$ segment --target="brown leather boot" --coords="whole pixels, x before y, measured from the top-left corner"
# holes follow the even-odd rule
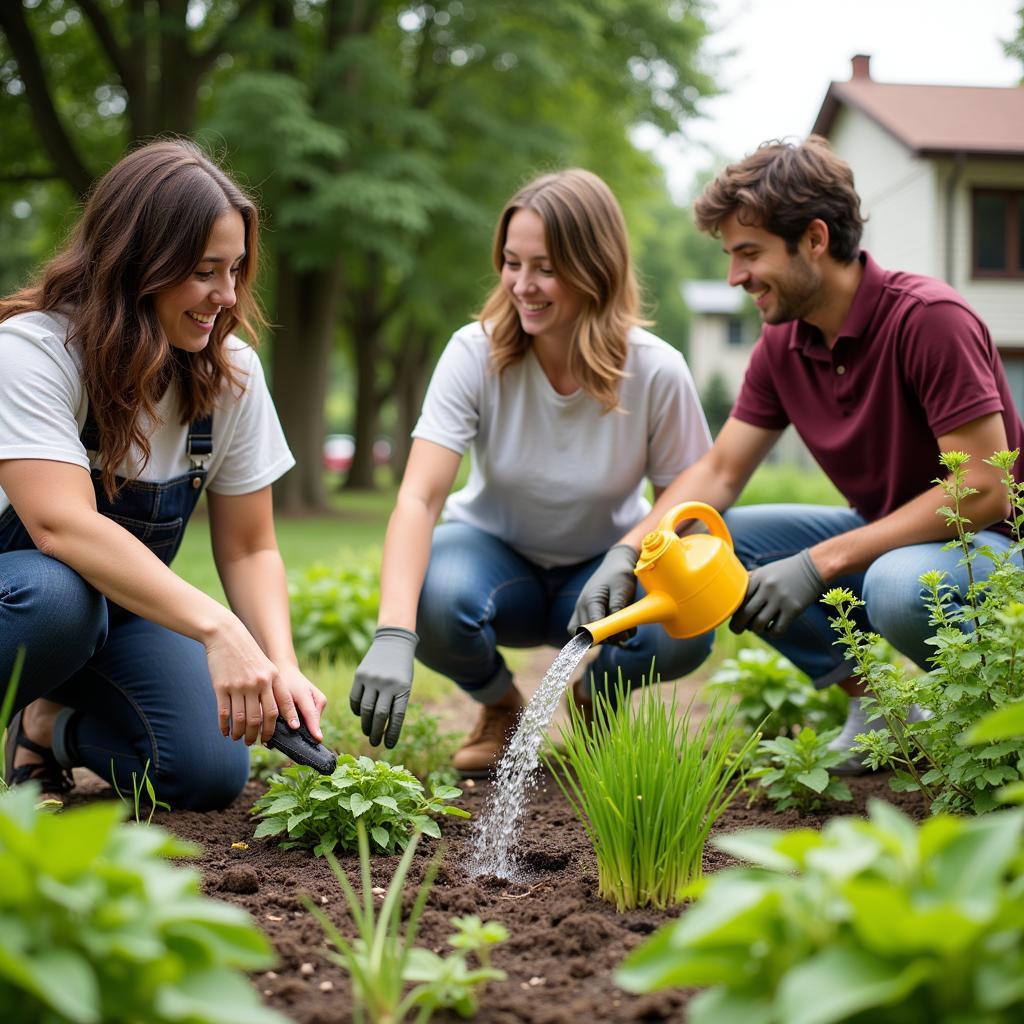
[[[456,771],[466,777],[485,777],[498,762],[515,730],[520,713],[525,705],[517,690],[514,704],[507,706],[482,706],[476,725],[465,742],[454,754],[452,764]]]

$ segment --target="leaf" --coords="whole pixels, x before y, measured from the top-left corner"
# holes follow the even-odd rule
[[[1024,701],[1005,705],[987,714],[965,733],[964,742],[974,744],[1024,736]]]
[[[815,768],[810,771],[802,773],[796,776],[798,782],[817,793],[821,793],[827,788],[829,781],[829,775],[827,770],[823,768]]]
[[[387,849],[390,841],[390,837],[387,831],[383,828],[379,826],[374,826],[370,831],[372,837],[377,844],[383,849]]]
[[[778,986],[777,1003],[780,1019],[789,1024],[835,1024],[867,1011],[897,1004],[904,999],[929,975],[930,967],[926,961],[915,961],[906,966],[889,962],[858,949],[836,946],[822,951],[789,971]]]
[[[357,792],[352,794],[351,799],[351,810],[354,817],[359,817],[373,806],[372,801],[367,799],[361,794]]]

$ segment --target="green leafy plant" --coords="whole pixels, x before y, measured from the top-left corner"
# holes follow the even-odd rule
[[[628,956],[615,974],[616,983],[633,992],[648,992],[675,986],[707,986],[687,1007],[689,1024],[840,1024],[1010,1024],[1024,1019],[1024,859],[1021,854],[1024,811],[1005,811],[971,819],[940,815],[918,826],[892,806],[874,800],[867,819],[841,818],[829,822],[822,832],[757,830],[716,837],[715,846],[755,866],[727,869],[691,887],[698,901],[677,921],[661,929]]]
[[[320,908],[307,898],[306,906],[315,915],[336,951],[327,955],[351,976],[354,997],[354,1020],[359,1024],[397,1024],[413,1014],[419,1024],[428,1020],[437,1009],[453,1009],[463,1017],[473,1016],[477,1008],[477,991],[490,980],[504,980],[505,973],[490,966],[489,948],[508,937],[503,927],[493,922],[483,923],[477,918],[452,920],[458,932],[448,940],[457,950],[446,958],[414,945],[419,922],[439,865],[440,853],[431,861],[418,888],[403,929],[402,918],[402,891],[420,834],[411,837],[382,900],[379,916],[375,909],[370,870],[369,840],[361,821],[355,830],[359,852],[362,898],[357,894],[332,852],[326,855],[341,887],[358,935],[354,941],[344,937]],[[467,956],[475,954],[479,964],[472,967]]]
[[[0,1000],[5,1020],[28,1024],[131,1024],[186,1021],[190,1024],[285,1024],[285,1018],[260,1006],[256,993],[242,972],[270,967],[274,959],[267,940],[242,910],[201,896],[199,874],[167,861],[195,854],[195,848],[173,838],[158,827],[144,828],[120,822],[124,808],[116,803],[94,804],[53,815],[37,811],[38,787],[27,783],[0,796],[0,982]]]
[[[136,823],[150,825],[155,812],[159,808],[169,811],[171,809],[169,804],[156,798],[155,789],[151,780],[148,775],[150,764],[149,758],[145,762],[141,779],[139,780],[136,772],[131,772],[132,795],[130,800],[121,790],[118,784],[113,759],[111,759],[111,783],[116,794],[123,804],[131,810]],[[143,822],[141,804],[144,795],[149,805],[148,814]]]
[[[944,573],[931,570],[920,577],[936,634],[928,641],[933,648],[932,669],[925,674],[879,661],[874,652],[877,635],[860,631],[849,613],[862,602],[844,588],[831,589],[822,600],[836,611],[832,621],[840,640],[869,690],[864,705],[872,719],[883,719],[884,727],[859,737],[854,750],[864,754],[867,765],[893,769],[893,789],[922,792],[935,810],[986,812],[996,806],[1001,787],[1024,779],[1024,736],[1011,737],[976,748],[963,742],[964,731],[993,710],[1024,697],[1024,569],[1020,529],[1024,519],[1021,488],[1012,479],[1012,468],[1019,453],[1002,451],[985,461],[1001,469],[1013,505],[1009,521],[1015,540],[1005,553],[977,543],[962,512],[962,500],[976,492],[965,484],[966,453],[946,451],[940,459],[950,476],[939,480],[949,497],[949,505],[940,510],[957,534],[946,549],[959,549],[970,580],[963,605],[954,601]],[[909,705],[917,703],[932,715],[924,721],[907,724]],[[992,572],[982,581],[973,569],[978,557],[992,561]]]
[[[701,873],[701,855],[710,829],[744,783],[750,754],[759,736],[755,733],[733,750],[736,741],[735,706],[723,701],[711,707],[701,722],[693,722],[690,710],[678,715],[674,696],[667,706],[654,686],[643,687],[634,706],[620,678],[615,708],[602,698],[595,701],[593,722],[588,729],[572,701],[570,725],[561,729],[562,751],[552,748],[547,756],[557,781],[586,830],[597,858],[599,895],[622,910],[649,905],[662,909],[679,901],[687,884]]]
[[[461,734],[441,732],[440,719],[421,705],[413,704],[408,708],[398,743],[387,754],[384,760],[402,765],[426,786],[452,786],[458,782],[458,777],[451,765],[451,759],[460,742]],[[381,749],[371,747],[368,739],[362,732],[359,719],[350,713],[347,703],[338,712],[325,715],[321,722],[326,744],[334,750],[373,757]]]
[[[379,602],[379,569],[368,563],[364,565],[328,566],[318,563],[289,579],[289,603],[295,649],[300,656],[314,658],[326,656],[357,663],[367,651],[374,636]]]
[[[793,738],[785,737],[762,741],[758,746],[755,758],[758,763],[749,775],[758,781],[778,810],[796,808],[805,812],[819,808],[823,800],[848,801],[853,797],[846,783],[831,776],[829,770],[848,757],[845,751],[830,751],[827,744],[839,734],[839,728],[826,731],[819,736],[813,728],[807,727],[799,731]]]
[[[436,786],[428,798],[420,781],[402,766],[350,755],[340,755],[335,773],[326,777],[305,766],[293,766],[272,777],[267,793],[255,803],[251,812],[261,818],[254,837],[283,836],[282,848],[311,847],[317,856],[333,850],[355,850],[359,826],[364,827],[380,851],[389,854],[404,848],[416,831],[440,839],[441,831],[432,814],[470,817],[469,812],[447,802],[462,796],[458,787]]]
[[[706,685],[710,696],[729,696],[737,701],[736,725],[747,730],[759,729],[764,737],[792,736],[807,724],[820,731],[842,725],[847,714],[848,698],[839,687],[831,686],[820,690],[815,688],[808,677],[787,659],[770,648],[758,646],[741,648],[734,657],[724,660]]]
[[[968,731],[964,738],[966,743],[975,745],[997,743],[1004,740],[1024,738],[1024,700],[1006,705],[988,713]],[[1002,802],[1024,803],[1024,782],[1018,781],[998,791],[995,797]]]

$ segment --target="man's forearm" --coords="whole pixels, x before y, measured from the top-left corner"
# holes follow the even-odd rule
[[[956,533],[937,510],[950,504],[949,497],[939,485],[924,492],[883,518],[851,531],[835,536],[812,547],[809,553],[820,575],[826,582],[849,573],[863,571],[879,556],[894,549],[915,544],[949,540]],[[961,513],[975,525],[969,528],[977,530],[987,528],[1006,514],[996,489],[985,487],[961,502]]]

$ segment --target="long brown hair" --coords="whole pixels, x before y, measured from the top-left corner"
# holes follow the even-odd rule
[[[101,438],[103,487],[111,499],[117,491],[115,472],[134,446],[147,461],[152,451],[143,422],[157,423],[156,405],[173,378],[179,384],[183,424],[210,413],[223,387],[245,387],[232,371],[224,341],[239,326],[254,345],[265,322],[250,284],[256,275],[258,251],[258,215],[254,202],[193,143],[186,139],[152,142],[125,156],[95,184],[65,247],[43,267],[35,283],[0,302],[0,320],[29,311],[51,311],[69,316],[68,344],[81,348],[83,382]],[[207,347],[192,354],[172,347],[161,329],[154,306],[154,296],[185,281],[199,263],[216,218],[235,209],[245,222],[245,253],[236,278],[236,305],[219,313]]]
[[[851,167],[833,152],[824,137],[812,135],[801,143],[774,140],[763,143],[742,161],[728,166],[709,183],[694,204],[695,221],[699,229],[717,237],[722,222],[734,212],[741,224],[756,225],[784,239],[790,253],[796,253],[798,243],[812,220],[821,219],[829,227],[829,253],[837,262],[848,264],[857,258],[864,224]]]
[[[548,256],[555,276],[584,299],[570,344],[569,367],[585,391],[610,411],[618,408],[618,384],[624,373],[630,328],[649,324],[639,316],[640,295],[631,260],[625,222],[619,204],[603,179],[583,169],[568,169],[540,176],[519,190],[507,203],[499,218],[494,238],[493,261],[499,275],[504,265],[504,250],[509,222],[517,210],[530,209],[543,220]],[[517,310],[500,282],[491,293],[477,316],[490,338],[492,365],[498,374],[522,358],[531,345],[531,337],[522,329]]]

